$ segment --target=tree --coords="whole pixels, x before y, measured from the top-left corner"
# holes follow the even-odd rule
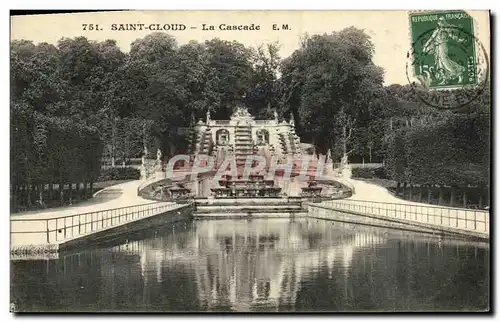
[[[223,119],[227,119],[232,114],[235,104],[242,102],[250,87],[253,71],[251,59],[252,57],[252,51],[239,42],[233,41],[224,41],[217,38],[204,42],[209,56],[209,61],[208,65],[211,82],[207,88],[205,96],[214,98],[212,106],[214,109],[212,114],[214,118]]]
[[[65,84],[62,78],[63,72],[60,67],[60,62],[57,48],[51,45],[44,43],[35,46],[32,42],[15,40],[11,44],[11,100],[18,102],[24,101],[36,111],[53,113],[60,105],[60,101],[65,93]]]
[[[124,166],[127,159],[140,155],[143,150],[143,130],[144,122],[142,119],[129,117],[131,118],[124,118],[119,120],[118,129],[117,154],[121,159]]]
[[[180,47],[178,51],[180,71],[182,75],[179,80],[187,92],[187,100],[185,104],[183,118],[183,124],[189,124],[192,118],[199,119],[204,118],[206,112],[209,108],[213,110],[219,105],[219,99],[214,93],[214,89],[212,85],[216,83],[215,76],[209,65],[210,56],[204,44],[192,41],[187,44]]]
[[[322,152],[333,147],[333,155],[339,157],[353,151],[355,147],[350,139],[358,126],[358,122],[380,103],[379,97],[383,94],[383,71],[372,63],[373,47],[369,37],[361,30],[351,27],[335,33],[310,36],[304,38],[301,48],[297,50],[287,59],[283,62],[281,86],[285,102],[289,104],[292,112],[298,116],[298,132],[315,143]],[[315,141],[316,137],[321,137],[322,141]],[[332,124],[336,125],[332,130]]]
[[[95,128],[88,125],[87,119],[75,120],[76,115],[86,115],[73,107],[85,106],[73,100],[72,74],[67,74],[65,69],[71,60],[67,52],[62,51],[57,47],[43,43],[36,46],[26,41],[12,41],[11,46],[11,102],[10,106],[11,118],[11,186],[14,196],[13,205],[15,210],[20,203],[30,207],[36,199],[40,205],[44,205],[45,187],[47,183],[51,188],[54,181],[62,184],[58,187],[63,197],[63,183],[77,183],[86,180],[91,182],[99,175],[101,152],[100,138]],[[75,42],[64,42],[74,48]],[[76,43],[87,45],[83,39]],[[70,65],[79,65],[73,61]],[[91,148],[86,144],[93,143]],[[23,198],[17,198],[21,193]]]
[[[135,40],[131,46],[130,57],[128,63],[129,85],[132,89],[131,94],[132,108],[134,112],[133,116],[147,120],[154,120],[155,125],[151,128],[159,141],[168,142],[173,129],[184,123],[184,105],[187,100],[187,92],[181,81],[183,75],[179,63],[179,58],[177,50],[177,44],[174,38],[164,33],[152,33],[142,39]]]
[[[280,45],[277,42],[257,47],[253,54],[252,60],[253,66],[252,83],[247,100],[252,114],[259,118],[273,118],[273,108],[277,108],[279,103],[278,96],[279,87],[278,82],[278,74],[281,60],[279,54]]]

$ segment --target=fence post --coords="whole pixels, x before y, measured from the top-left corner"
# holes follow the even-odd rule
[[[50,243],[49,232],[49,219],[47,219],[46,222],[46,227],[47,239],[47,243],[51,244]]]
[[[474,229],[475,231],[477,227],[476,218],[476,212],[474,209]],[[484,221],[485,225],[485,232],[486,230],[486,216]]]
[[[442,219],[443,212],[443,208],[440,208],[440,222],[442,226],[443,222],[443,217]]]

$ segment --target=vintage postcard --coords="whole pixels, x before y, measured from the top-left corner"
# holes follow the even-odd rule
[[[491,312],[490,194],[491,184],[491,84],[490,11],[458,10],[402,11],[136,11],[11,15],[10,68],[10,310],[15,312]]]

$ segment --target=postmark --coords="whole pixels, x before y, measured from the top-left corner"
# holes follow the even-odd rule
[[[441,11],[439,12],[411,13],[409,16],[411,40],[411,50],[408,54],[406,68],[408,80],[417,94],[426,104],[439,108],[453,109],[463,107],[479,96],[486,86],[489,75],[488,57],[484,47],[475,35],[473,18],[464,11]],[[436,90],[442,91],[447,90],[455,90],[455,92],[470,92],[466,95],[451,95],[444,99],[440,98],[437,102],[431,98]]]

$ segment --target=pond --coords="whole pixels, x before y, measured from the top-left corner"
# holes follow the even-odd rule
[[[108,242],[80,252],[62,253],[53,259],[27,260],[19,259],[11,261],[11,300],[18,311],[122,312],[249,311],[263,312],[298,311],[358,312],[369,311],[483,311],[489,308],[489,262],[490,252],[488,243],[442,237],[398,230],[311,219],[255,219],[251,220],[198,220],[182,222]]]

